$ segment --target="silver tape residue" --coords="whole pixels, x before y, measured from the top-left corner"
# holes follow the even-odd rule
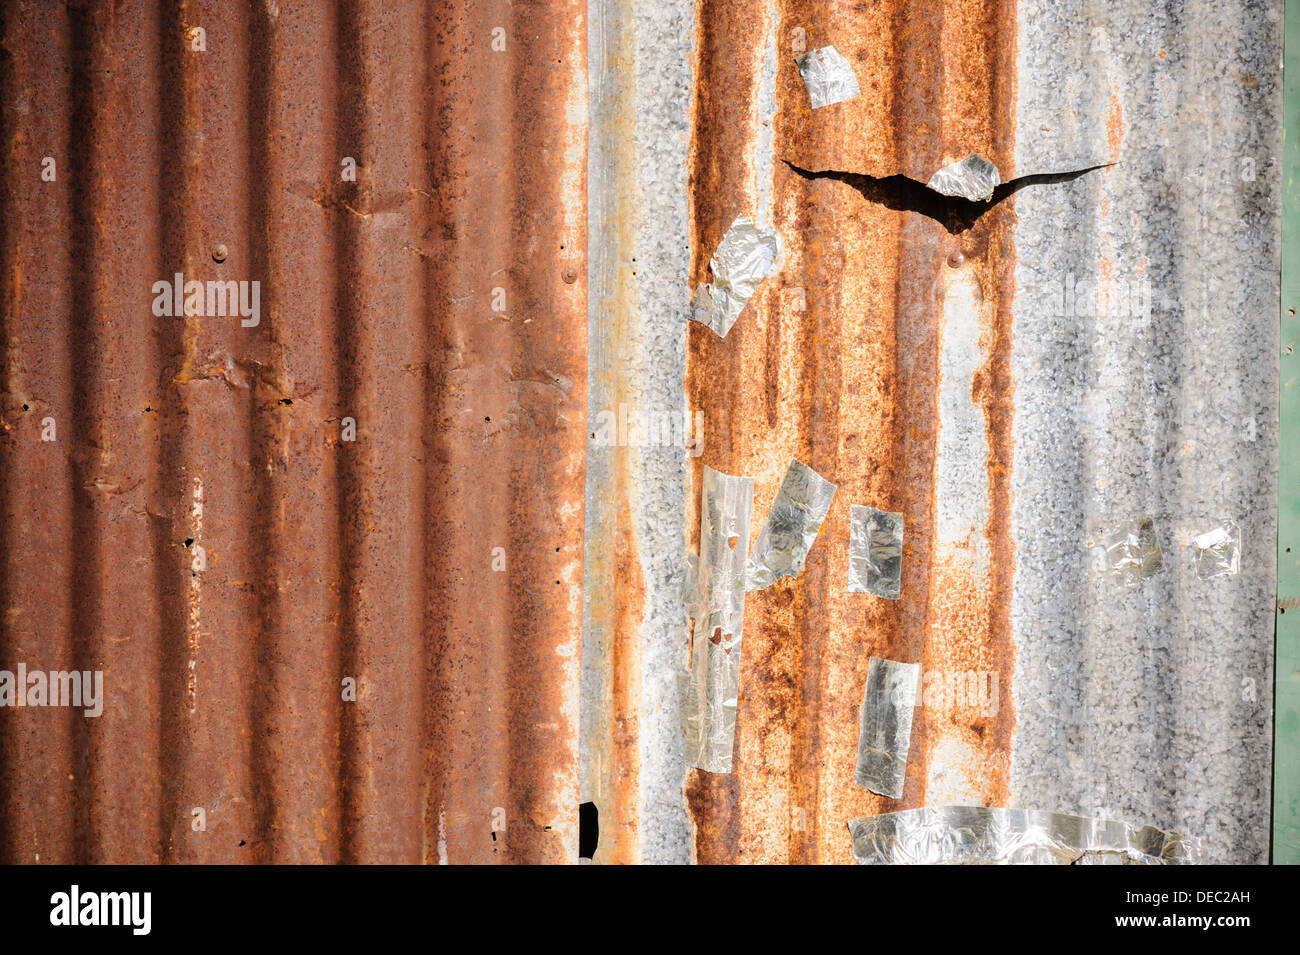
[[[1201,850],[1197,840],[1152,827],[1135,827],[1116,821],[1089,818],[1046,811],[962,806],[920,808],[861,818],[849,823],[854,861],[861,864],[1186,864],[1198,862]]]
[[[905,663],[870,657],[861,714],[855,783],[876,793],[896,799],[902,798],[917,690],[922,666],[916,663]]]
[[[1194,538],[1196,572],[1199,579],[1236,575],[1239,571],[1241,536],[1239,525],[1234,521],[1225,519],[1216,527]]]
[[[820,530],[836,491],[836,486],[827,481],[811,468],[794,459],[789,467],[780,489],[754,544],[748,566],[747,587],[750,591],[764,589],[782,577],[798,575],[803,570],[807,556]]]
[[[1154,576],[1164,571],[1165,565],[1162,550],[1158,544],[1154,521],[1148,516],[1139,519],[1128,521],[1108,531],[1103,540],[1105,551],[1105,571],[1108,576],[1129,585],[1133,585],[1146,578]]]
[[[704,467],[702,484],[700,546],[694,594],[686,601],[695,619],[691,640],[692,658],[691,671],[680,678],[686,757],[687,764],[711,772],[730,772],[735,732],[745,588],[745,566],[752,508],[753,478],[729,476]]]
[[[811,108],[816,109],[855,98],[860,95],[860,88],[852,67],[834,46],[826,46],[795,56],[795,62],[808,90]]]
[[[885,512],[869,507],[852,505],[851,512],[848,588],[850,592],[872,594],[881,598],[898,599],[901,592],[901,566],[903,531],[903,517],[901,513]]]
[[[777,231],[758,227],[746,217],[738,217],[720,243],[711,261],[712,283],[700,283],[696,289],[691,304],[691,318],[707,326],[721,337],[725,337],[762,281],[779,270],[782,252],[781,240]]]
[[[989,201],[1001,181],[998,169],[991,161],[977,154],[972,154],[965,159],[944,167],[933,174],[927,185],[930,189],[947,196],[958,196],[973,201]]]

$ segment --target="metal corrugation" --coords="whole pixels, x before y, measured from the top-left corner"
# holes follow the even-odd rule
[[[1202,842],[1211,862],[1267,859],[1277,367],[1275,363],[1281,2],[1176,5],[970,0],[832,5],[795,0],[697,0],[691,59],[635,30],[602,82],[636,90],[637,114],[620,118],[641,152],[617,166],[593,146],[593,205],[615,195],[626,213],[688,209],[691,262],[665,257],[638,279],[629,263],[678,239],[673,220],[635,230],[624,247],[623,327],[593,315],[593,335],[607,335],[627,391],[655,393],[655,408],[703,411],[703,455],[690,460],[683,490],[664,472],[613,493],[629,527],[683,525],[684,544],[666,557],[681,567],[695,546],[702,467],[755,478],[755,528],[794,457],[840,488],[803,573],[747,595],[734,773],[703,773],[641,741],[639,845],[657,858],[711,862],[850,862],[847,820],[910,807],[963,803],[1076,813],[1174,829]],[[996,675],[993,704],[980,711],[923,704],[917,712],[904,796],[895,801],[853,786],[859,710],[869,657],[920,663],[928,676]],[[657,681],[687,664],[687,620],[662,630],[682,579],[664,575],[665,552],[629,538],[617,568],[639,582],[638,603],[604,632],[624,645],[655,633],[654,655],[642,654],[639,678],[660,688],[621,704],[641,723],[671,723],[681,703]],[[738,215],[769,221],[785,239],[786,257],[724,340],[688,317],[686,301]],[[903,599],[885,601],[847,592],[848,514],[853,503],[904,513]],[[1113,592],[1096,568],[1100,532],[1152,513],[1170,569],[1135,593]],[[927,194],[921,185],[937,168],[978,151],[1009,177],[1036,174],[984,213]],[[854,67],[862,96],[812,112],[793,56],[832,43]],[[643,158],[673,128],[639,98],[648,87],[664,102],[691,95],[686,195]],[[1246,537],[1239,576],[1198,580],[1189,539],[1223,516],[1241,522]],[[650,336],[671,345],[687,325],[685,394],[658,391],[673,355],[654,363],[630,344]],[[684,780],[694,836],[685,837],[672,807],[649,808],[648,793]],[[1104,305],[1081,308],[1070,295],[1100,288]]]
[[[931,765],[967,776],[976,802],[1005,803],[1012,706],[971,727],[977,746],[959,758],[942,748],[946,727],[935,720],[918,719],[902,804],[853,787],[860,705],[869,656],[924,663],[926,670],[999,670],[1008,680],[1012,661],[1008,615],[1009,331],[1010,207],[1001,204],[968,230],[953,235],[947,223],[890,208],[876,183],[802,177],[779,160],[828,139],[865,154],[883,153],[900,168],[942,164],[936,135],[952,112],[961,116],[960,140],[1004,166],[1015,129],[1005,106],[1013,102],[1015,4],[886,4],[864,10],[787,3],[774,10],[755,0],[743,16],[701,9],[692,203],[697,282],[729,222],[760,203],[763,177],[771,176],[771,217],[786,241],[786,263],[725,340],[696,325],[690,329],[688,395],[706,413],[712,439],[698,463],[755,478],[755,512],[767,510],[790,458],[804,461],[839,488],[803,574],[747,597],[735,774],[691,773],[687,786],[699,861],[850,861],[847,819],[923,803]],[[944,290],[960,280],[989,290],[968,321],[982,322],[990,354],[977,381],[963,384],[988,431],[943,435],[941,365]],[[881,601],[847,593],[848,511],[854,502],[904,514],[903,600]],[[854,66],[864,95],[830,117],[815,116],[818,135],[802,130],[806,93],[793,61],[792,27],[804,29],[808,48],[833,43]],[[973,439],[987,463],[986,526],[940,539],[939,452]],[[756,125],[734,120],[760,108],[764,52],[775,46],[774,158],[763,170]],[[986,534],[993,567],[977,577],[964,538]],[[951,464],[951,477],[984,482],[983,467],[962,474]]]
[[[1011,797],[1018,804],[1157,825],[1201,840],[1209,863],[1258,863],[1269,858],[1278,470],[1278,329],[1283,7],[1282,2],[1199,2],[1154,10],[1143,4],[1062,5],[1036,0],[1020,7],[1017,140],[1032,140],[1056,103],[1050,88],[1070,93],[1082,129],[1104,129],[1118,165],[1052,188],[1027,188],[1016,194],[1014,337],[1011,370],[1016,383],[1012,523],[1017,562],[1011,604],[1016,661]],[[1145,515],[1154,519],[1168,570],[1132,591],[1121,591],[1097,573],[1095,546],[1107,528]],[[1227,517],[1240,525],[1242,544],[1239,574],[1202,580],[1194,569],[1194,539]]]
[[[1280,314],[1280,390],[1277,619],[1275,675],[1276,704],[1273,791],[1273,861],[1277,864],[1300,864],[1300,614],[1300,449],[1300,394],[1294,369],[1300,333],[1300,274],[1297,263],[1300,252],[1300,102],[1300,4],[1291,3],[1286,12],[1286,70],[1284,151],[1282,161],[1282,260]]]
[[[445,4],[16,3],[0,9],[0,130],[9,172],[0,188],[0,553],[0,668],[104,670],[104,715],[55,708],[0,709],[0,859],[7,861],[574,861],[580,798],[600,810],[599,862],[849,862],[848,819],[953,801],[1081,814],[1176,830],[1203,843],[1210,861],[1259,861],[1267,855],[1276,471],[1280,0],[1176,5],[988,0],[829,5],[801,0],[692,0]],[[688,658],[681,590],[704,466],[754,478],[756,529],[794,458],[839,486],[805,570],[747,597],[734,773],[685,768],[674,679]],[[994,674],[994,704],[979,712],[925,702],[917,712],[901,800],[852,785],[868,658],[920,663],[927,675]],[[688,318],[688,297],[738,214],[775,225],[787,255],[724,340]],[[902,599],[847,592],[849,512],[854,503],[904,514]],[[154,317],[152,284],[178,273],[197,280],[261,281],[261,320]],[[1093,562],[1105,526],[1154,515],[1170,569],[1137,591],[1113,592]],[[1045,172],[981,214],[923,191],[929,173],[976,151],[1010,176]],[[861,97],[812,112],[793,55],[832,43],[855,67]],[[1201,581],[1190,564],[1189,536],[1226,516],[1246,533],[1240,575]],[[361,680],[356,703],[340,698],[346,677]]]
[[[0,666],[104,671],[103,716],[56,708],[0,710],[0,858],[7,862],[466,862],[575,860],[586,382],[586,29],[584,4],[309,2],[9,3],[0,11],[0,133],[8,172],[0,186],[4,370],[0,379]],[[188,279],[261,281],[261,324],[243,328],[238,318],[154,317],[152,284],[180,272]],[[345,677],[360,681],[356,703],[341,700]],[[356,182],[342,179],[344,157],[356,159]],[[56,160],[57,179],[41,180],[45,156]],[[343,418],[356,419],[356,442],[343,440]],[[44,418],[56,422],[56,441],[42,441]],[[191,570],[201,546],[207,568]]]

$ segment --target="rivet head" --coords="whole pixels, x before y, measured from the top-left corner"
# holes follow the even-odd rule
[[[217,244],[212,249],[211,253],[213,260],[219,263],[224,262],[227,257],[228,251],[225,244]]]
[[[959,268],[965,263],[965,256],[959,249],[949,254],[947,258],[947,264],[953,268]]]
[[[567,284],[574,284],[578,279],[577,271],[571,267],[564,269],[562,273],[562,280]]]

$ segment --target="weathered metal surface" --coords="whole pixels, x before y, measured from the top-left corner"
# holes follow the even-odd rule
[[[1192,542],[1213,521],[1232,514],[1247,540],[1271,537],[1275,390],[1268,319],[1276,290],[1278,2],[1149,10],[1147,5],[974,1],[853,5],[700,1],[697,21],[691,166],[692,285],[707,280],[707,257],[736,216],[768,217],[785,242],[785,267],[761,287],[724,341],[697,326],[688,329],[687,403],[704,410],[712,439],[692,467],[755,477],[755,513],[771,502],[790,456],[805,462],[840,488],[804,574],[747,598],[734,773],[687,776],[697,861],[849,862],[846,820],[896,809],[957,803],[1031,808],[1124,820],[1200,838],[1208,861],[1258,861],[1266,857],[1268,773],[1271,555],[1243,553],[1240,575],[1197,579]],[[981,681],[980,706],[922,690],[902,800],[874,796],[851,785],[862,686],[869,656],[921,664],[926,678],[970,675]],[[845,591],[850,506],[857,502],[904,514],[902,599],[888,603]],[[1097,553],[1102,530],[1141,514],[1152,514],[1170,570],[1123,595],[1109,591]],[[853,66],[863,95],[813,111],[793,56],[832,43]],[[935,171],[974,153],[989,159],[1004,180],[989,205],[941,197],[922,186]]]
[[[1275,864],[1300,864],[1300,491],[1300,368],[1295,350],[1300,341],[1300,3],[1288,4],[1285,19],[1285,134],[1281,163],[1282,227],[1281,231],[1280,368],[1279,490],[1278,509],[1275,693],[1272,859]],[[1266,547],[1266,538],[1260,538],[1260,547]]]
[[[918,710],[902,806],[952,798],[997,804],[1005,801],[1011,732],[1009,603],[1010,345],[1010,206],[999,204],[969,226],[906,211],[872,180],[804,176],[780,162],[762,169],[760,124],[730,121],[755,111],[763,79],[764,50],[773,43],[776,109],[772,153],[808,168],[852,169],[831,143],[880,157],[881,165],[857,169],[890,176],[901,169],[924,181],[946,161],[941,131],[962,134],[952,162],[976,151],[1009,168],[1013,129],[1015,4],[888,4],[864,8],[755,2],[700,5],[692,187],[694,278],[703,278],[703,256],[737,214],[754,214],[762,195],[754,180],[770,176],[772,220],[787,242],[785,268],[760,291],[724,342],[690,329],[687,394],[703,410],[718,440],[707,446],[699,463],[756,478],[755,507],[760,512],[776,493],[785,459],[796,456],[840,488],[803,575],[749,596],[734,775],[692,775],[687,786],[699,861],[852,861],[844,824],[851,818],[898,808],[900,803],[853,786],[860,705],[869,656],[922,664],[924,670],[997,670],[1005,679],[996,717]],[[856,501],[903,513],[906,528],[901,600],[882,601],[847,593],[849,507]],[[801,38],[809,48],[833,43],[854,66],[863,96],[812,112],[792,55]]]
[[[690,824],[681,795],[685,769],[677,677],[687,664],[682,637],[682,590],[687,536],[685,509],[687,459],[713,440],[708,424],[683,394],[686,327],[689,323],[689,251],[686,196],[692,32],[695,0],[593,0],[588,4],[591,87],[590,210],[590,422],[601,417],[629,425],[599,443],[597,427],[589,427],[588,485],[581,742],[583,799],[595,802],[601,824],[594,862],[689,862]],[[685,420],[684,435],[662,426]]]
[[[1011,370],[1016,384],[1012,525],[1017,557],[1011,611],[1016,650],[1012,804],[1174,830],[1201,841],[1206,863],[1256,863],[1268,860],[1275,556],[1269,544],[1244,549],[1238,575],[1198,579],[1193,539],[1225,515],[1239,522],[1244,541],[1271,541],[1276,534],[1280,125],[1283,4],[1275,0],[1185,4],[1165,9],[1134,2],[1096,5],[1035,0],[1020,3],[1017,140],[1033,143],[1066,90],[1087,89],[1077,102],[1080,126],[1104,129],[1117,164],[1074,180],[1017,191],[1015,331]],[[1111,585],[1097,559],[1101,530],[1140,516],[1152,516],[1167,570],[1128,590]]]
[[[0,378],[0,665],[104,671],[103,716],[52,708],[0,708],[0,859],[7,862],[556,862],[577,860],[578,685],[586,370],[586,28],[584,4],[299,3],[6,3],[0,13],[0,131],[8,173],[0,186],[3,369]],[[260,281],[260,322],[208,316],[155,317],[151,286],[179,272],[194,280]],[[343,700],[344,679],[357,680],[356,702]],[[41,180],[45,156],[56,162],[55,180]],[[45,418],[56,422],[55,440],[41,440]]]

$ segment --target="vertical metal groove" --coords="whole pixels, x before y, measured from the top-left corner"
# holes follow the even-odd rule
[[[142,0],[124,5],[13,3],[3,10],[1,131],[15,179],[0,186],[4,215],[0,470],[0,668],[103,669],[106,710],[97,720],[68,709],[0,709],[0,859],[27,862],[562,862],[576,858],[576,720],[585,392],[585,284],[564,277],[585,262],[585,22],[577,2],[519,11],[503,0],[429,11],[417,3],[224,4]],[[179,272],[188,280],[260,280],[261,324],[245,329],[236,317],[153,317],[151,284]],[[39,181],[43,155],[58,159],[57,181]],[[58,419],[58,440],[39,440],[44,416]],[[342,701],[345,677],[360,679],[357,702]],[[357,181],[341,179],[343,157],[356,160]],[[356,442],[342,438],[343,418],[356,419]],[[506,312],[491,308],[496,286],[505,288]],[[493,49],[495,27],[505,28],[505,51]],[[201,546],[207,567],[190,570]]]

